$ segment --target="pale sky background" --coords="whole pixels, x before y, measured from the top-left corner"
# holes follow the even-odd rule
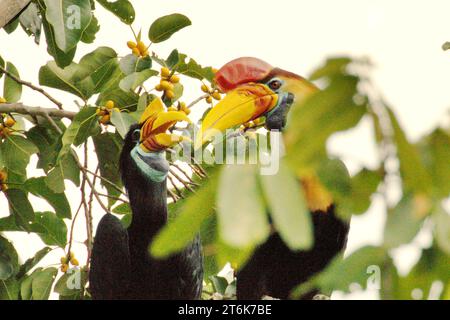
[[[450,92],[450,52],[442,52],[441,45],[446,41],[450,41],[450,2],[446,0],[395,0],[362,1],[358,0],[325,1],[283,0],[272,1],[202,0],[134,0],[137,15],[135,29],[142,27],[144,36],[153,20],[163,15],[178,12],[187,15],[194,24],[180,32],[164,43],[151,46],[153,50],[165,58],[175,47],[197,60],[201,64],[219,67],[230,60],[242,56],[256,56],[274,65],[306,76],[329,56],[346,55],[357,57],[367,56],[376,64],[372,74],[375,83],[396,112],[408,136],[415,141],[439,124],[449,120]],[[50,59],[46,51],[45,40],[38,48],[21,29],[10,36],[0,30],[0,55],[17,66],[23,79],[38,84],[38,69]],[[370,121],[362,121],[358,127],[350,132],[333,137],[329,142],[329,148],[334,154],[342,156],[353,174],[363,165],[372,168],[378,163]],[[132,38],[131,30],[99,5],[96,14],[101,22],[101,28],[94,45],[80,45],[76,60],[98,46],[110,46],[123,55],[130,53],[125,43]],[[383,205],[378,198],[365,216],[353,218],[350,232],[347,254],[364,245],[381,243],[384,220]],[[412,244],[396,250],[394,257],[401,273],[406,273],[417,260],[421,248],[429,245],[431,240],[427,232],[423,232]],[[44,246],[37,236],[8,233],[23,260],[32,256],[34,252]],[[53,106],[43,97],[25,88],[22,102],[28,105]],[[376,299],[378,295],[377,290],[357,291],[350,295],[335,293],[332,298]],[[51,89],[47,90],[64,102],[67,109],[77,110],[73,96]],[[186,101],[191,101],[199,95],[198,82],[182,80],[185,85],[193,84],[186,91]],[[69,181],[66,185],[73,195],[70,199],[73,212],[77,209],[79,193]],[[63,250],[57,250],[43,261],[43,265],[57,264]],[[76,241],[86,240],[81,218],[76,229]],[[80,261],[85,262],[85,247],[77,243],[74,250]],[[0,197],[0,216],[8,215],[6,202]],[[38,199],[32,198],[37,210],[49,209]],[[95,221],[99,220],[104,213],[100,209],[95,212]],[[399,195],[394,187],[392,196],[395,200]],[[200,109],[193,115],[202,113]]]

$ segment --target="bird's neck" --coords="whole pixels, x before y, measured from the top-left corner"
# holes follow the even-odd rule
[[[142,242],[142,245],[147,246],[160,229],[167,223],[167,195],[166,178],[168,167],[165,157],[160,155],[155,154],[152,163],[152,174],[143,171],[136,163],[133,167],[134,174],[131,176],[136,178],[126,181],[126,187],[128,191],[129,198],[133,215],[131,224],[129,230],[130,241],[135,242]]]

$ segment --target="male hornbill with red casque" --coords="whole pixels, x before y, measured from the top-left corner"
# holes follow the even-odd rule
[[[312,216],[314,231],[314,245],[310,250],[293,252],[287,247],[276,231],[270,236],[266,242],[259,246],[245,266],[237,274],[237,299],[259,299],[265,295],[282,299],[288,298],[291,290],[321,270],[340,252],[345,248],[349,228],[348,224],[336,217],[331,196],[321,184],[313,172],[299,174],[298,180],[302,185],[306,200]],[[244,57],[229,62],[216,73],[215,80],[217,87],[227,94],[223,100],[210,110],[204,119],[196,143],[197,148],[212,138],[215,134],[262,117],[266,118],[265,126],[269,130],[283,130],[289,118],[288,111],[292,108],[300,108],[303,101],[318,90],[314,84],[295,74],[272,66],[257,58]],[[318,291],[312,291],[301,298],[311,299]]]
[[[90,274],[90,289],[93,299],[199,299],[201,295],[203,276],[201,246],[199,236],[183,251],[164,260],[158,260],[151,257],[148,251],[149,244],[157,233],[167,222],[167,200],[166,179],[169,169],[164,150],[184,139],[180,136],[166,132],[179,121],[190,121],[184,112],[166,110],[160,98],[155,98],[145,110],[138,124],[132,126],[125,139],[120,159],[120,169],[123,182],[128,192],[132,213],[132,222],[128,229],[124,228],[119,220],[111,214],[106,214],[101,220],[97,228],[92,254]]]

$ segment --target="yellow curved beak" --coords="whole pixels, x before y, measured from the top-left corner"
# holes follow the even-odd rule
[[[199,149],[207,142],[217,135],[222,134],[228,129],[238,126],[258,118],[273,109],[278,104],[278,95],[263,84],[250,83],[239,87],[228,93],[226,97],[210,110],[204,119],[195,141],[194,149]]]
[[[141,131],[141,147],[145,152],[156,151],[161,151],[171,147],[176,144],[187,139],[184,137],[176,134],[166,133],[166,131],[173,127],[177,122],[184,121],[190,123],[192,122],[185,113],[180,111],[172,111],[166,112],[163,103],[159,98],[153,100],[147,107],[138,123],[142,124]]]

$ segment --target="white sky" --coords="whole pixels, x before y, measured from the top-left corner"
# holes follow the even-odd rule
[[[375,64],[373,79],[395,111],[410,138],[416,140],[449,117],[450,53],[442,52],[441,45],[450,39],[449,16],[450,4],[448,0],[419,1],[393,0],[366,1],[350,0],[333,1],[319,0],[314,1],[294,0],[260,1],[214,0],[138,0],[133,1],[137,14],[134,28],[142,27],[145,36],[152,21],[162,15],[177,12],[187,15],[194,22],[192,26],[180,32],[167,42],[152,46],[153,50],[165,58],[174,47],[192,57],[202,64],[218,67],[232,59],[242,56],[255,56],[263,59],[274,65],[306,76],[328,56],[344,54],[358,57],[367,55]],[[0,54],[4,59],[15,63],[23,79],[37,83],[38,69],[50,59],[45,50],[45,41],[38,47],[20,30],[10,36],[0,31]],[[330,150],[344,157],[352,173],[362,165],[373,167],[376,163],[376,155],[369,121],[363,121],[358,128],[347,134],[334,137],[329,144]],[[363,245],[380,243],[382,239],[383,207],[381,201],[376,201],[366,216],[353,218],[347,253],[351,252]],[[130,53],[125,44],[132,37],[130,29],[98,5],[97,16],[103,25],[94,44],[113,47],[122,55]],[[43,245],[37,237],[8,233],[24,260]],[[418,256],[417,246],[407,246],[396,252],[396,260],[401,271],[406,272]],[[43,97],[26,89],[22,100],[29,105],[53,106]],[[47,90],[64,102],[66,108],[76,110],[73,97],[52,89]],[[334,298],[377,298],[377,291],[357,292],[349,296],[335,294]],[[193,89],[186,89],[187,102],[199,95],[198,83],[183,81],[193,84]],[[72,211],[78,207],[78,191],[67,183],[73,195]],[[46,258],[45,264],[58,263],[62,250]],[[93,50],[94,46],[81,45],[77,53],[77,59],[86,53]],[[76,232],[76,240],[84,241],[85,237],[81,220]],[[0,199],[0,216],[8,215],[5,199]],[[84,261],[84,248],[81,244],[75,247],[76,254]],[[416,243],[425,245],[430,241],[425,233]],[[42,210],[42,202],[35,200],[36,208]],[[95,221],[102,216],[101,210],[97,210]]]

